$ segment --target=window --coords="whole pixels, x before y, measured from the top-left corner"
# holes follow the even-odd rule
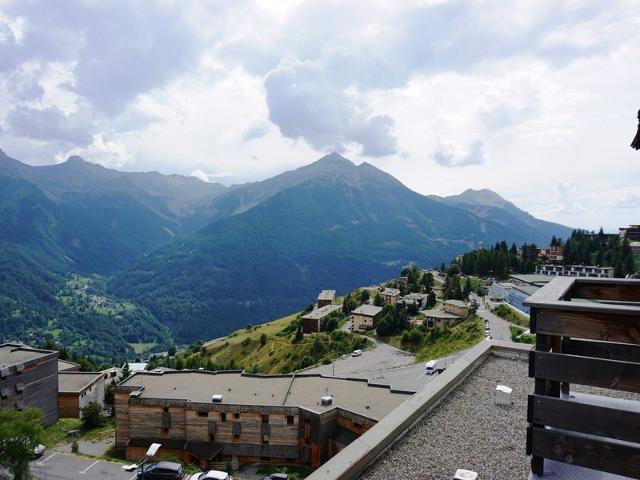
[[[210,433],[209,436],[209,440],[212,442],[216,441],[215,440],[215,435],[214,433]]]
[[[169,410],[169,408],[168,407],[164,407],[163,410],[164,412],[168,412]]]
[[[240,413],[236,412],[234,414],[234,419],[236,419],[236,420],[240,418]]]
[[[227,413],[223,412],[220,414],[221,422],[226,422],[226,414]]]
[[[198,417],[208,417],[208,412],[206,411],[198,411]]]
[[[162,429],[163,433],[167,433],[169,432],[169,428],[165,428],[167,427],[163,428]]]
[[[287,415],[287,425],[294,425],[294,416],[292,415]]]
[[[269,416],[268,414],[264,414],[260,417],[262,417],[262,423],[268,423],[269,421]]]
[[[263,435],[262,440],[262,445],[264,446],[268,446],[269,444],[269,436],[267,435]]]

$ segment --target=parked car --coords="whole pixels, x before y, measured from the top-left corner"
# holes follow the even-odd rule
[[[264,480],[288,480],[288,474],[284,473],[273,473],[267,477],[266,476]]]
[[[351,355],[353,357],[357,357],[362,355],[362,350],[358,349],[356,350],[354,350]]]
[[[231,476],[227,472],[216,470],[208,470],[210,471],[196,473],[189,476],[186,480],[233,480]]]
[[[182,465],[174,462],[164,461],[159,461],[161,462],[150,464],[144,464],[137,474],[137,480],[184,480],[184,469]]]
[[[36,458],[41,457],[44,453],[46,449],[45,445],[39,444],[34,448],[33,454],[34,458]]]

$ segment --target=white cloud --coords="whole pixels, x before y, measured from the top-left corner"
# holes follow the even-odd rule
[[[437,163],[445,167],[462,167],[474,165],[480,165],[486,162],[483,142],[480,139],[472,141],[468,146],[461,145],[451,140],[441,142],[432,155],[433,160]]]
[[[636,129],[637,79],[640,45],[637,29],[640,5],[631,1],[523,1],[505,6],[504,1],[372,1],[364,8],[358,1],[190,2],[127,3],[117,8],[97,2],[4,1],[0,4],[0,148],[25,161],[41,165],[76,151],[90,160],[134,170],[156,170],[186,174],[199,170],[230,182],[255,180],[310,162],[329,150],[340,150],[357,162],[367,160],[386,170],[420,193],[453,194],[470,187],[495,189],[524,208],[549,219],[592,228],[634,222],[634,202],[640,170],[639,154],[628,147]],[[21,112],[20,128],[11,128],[10,112]],[[54,112],[51,122],[42,122],[43,112]],[[476,165],[471,168],[445,168],[441,166]]]
[[[79,156],[93,163],[97,163],[109,168],[121,168],[126,166],[131,160],[131,156],[124,145],[111,141],[105,140],[102,134],[94,134],[92,143],[85,148],[75,147],[68,151],[59,153],[55,156],[56,162],[61,162],[72,156]]]
[[[197,178],[204,182],[208,182],[210,181],[208,175],[203,171],[199,169],[196,169],[191,172],[190,176],[193,177]]]

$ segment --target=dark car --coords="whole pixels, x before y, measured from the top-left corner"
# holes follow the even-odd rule
[[[183,480],[184,476],[184,470],[182,465],[177,463],[165,461],[163,461],[153,464],[144,464],[137,475],[137,480]]]

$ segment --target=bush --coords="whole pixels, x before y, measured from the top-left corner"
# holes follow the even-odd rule
[[[268,338],[266,334],[264,332],[260,337],[260,345],[262,346],[266,345]]]
[[[99,403],[95,402],[91,402],[81,409],[81,416],[83,428],[88,429],[94,428],[100,426],[104,425],[104,418],[102,412],[102,407]]]

